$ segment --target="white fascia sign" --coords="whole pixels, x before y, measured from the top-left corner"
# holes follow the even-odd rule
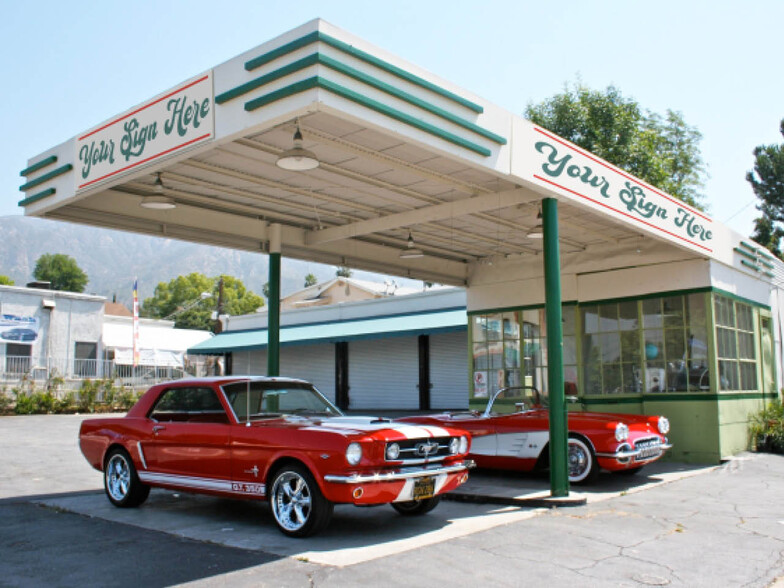
[[[157,163],[190,147],[212,139],[214,135],[214,99],[212,73],[208,72],[184,82],[175,88],[77,137],[75,143],[75,191],[91,188],[97,184],[114,180],[147,164]]]
[[[686,204],[548,131],[526,121],[518,130],[518,139],[525,149],[516,159],[516,174],[540,186],[556,192],[568,199],[615,218],[646,233],[652,234],[714,258],[717,247],[714,222],[705,213]]]

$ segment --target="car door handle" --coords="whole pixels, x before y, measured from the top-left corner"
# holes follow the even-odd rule
[[[160,431],[163,430],[165,430],[165,426],[161,425],[157,425],[152,428],[153,433],[156,434]]]

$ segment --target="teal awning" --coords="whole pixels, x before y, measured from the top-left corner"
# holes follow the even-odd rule
[[[462,330],[467,328],[467,314],[465,309],[437,312],[361,319],[306,325],[281,326],[280,338],[281,345],[313,343],[323,343],[361,339],[409,335],[430,334]],[[203,354],[208,355],[221,354],[244,350],[262,349],[267,347],[267,329],[221,333],[188,349],[188,354]]]

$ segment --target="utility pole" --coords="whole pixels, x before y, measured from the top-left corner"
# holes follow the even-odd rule
[[[223,299],[224,289],[224,279],[222,275],[219,280],[218,287],[217,312],[216,318],[213,327],[213,331],[216,335],[222,332],[222,326],[221,317],[223,314],[223,307],[224,303]]]

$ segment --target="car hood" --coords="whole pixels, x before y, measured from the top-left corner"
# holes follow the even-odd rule
[[[288,416],[283,418],[289,426],[311,430],[332,431],[346,436],[353,435],[371,434],[375,437],[390,440],[413,439],[453,436],[459,433],[449,428],[430,425],[420,425],[396,422],[388,419],[370,416],[311,417]]]

